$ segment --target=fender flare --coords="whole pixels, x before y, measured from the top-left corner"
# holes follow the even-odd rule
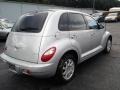
[[[107,41],[110,36],[112,37],[111,33],[107,31],[106,30],[105,34],[104,34],[102,39],[101,44],[103,46],[103,50],[106,46]]]

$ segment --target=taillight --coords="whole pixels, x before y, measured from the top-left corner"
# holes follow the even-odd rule
[[[53,47],[51,48],[46,51],[45,52],[42,56],[41,59],[43,62],[46,62],[50,60],[54,55],[56,51],[56,47]]]

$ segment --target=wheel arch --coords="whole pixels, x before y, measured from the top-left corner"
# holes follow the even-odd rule
[[[105,48],[107,41],[109,38],[112,40],[112,36],[110,32],[106,31],[101,42],[101,44],[103,47],[104,48]]]
[[[109,40],[109,37],[112,42],[112,35],[111,34],[108,38]]]
[[[74,59],[76,66],[78,64],[79,56],[77,52],[77,51],[71,49],[71,50],[66,51],[61,58],[65,55],[70,54],[71,54],[75,57],[75,61]]]

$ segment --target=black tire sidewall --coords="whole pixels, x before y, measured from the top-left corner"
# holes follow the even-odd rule
[[[111,46],[112,48],[112,40],[109,38],[108,38],[105,49],[104,50],[105,53],[110,53],[111,49],[110,47],[110,50],[108,51],[107,47],[109,39],[111,42]]]
[[[76,65],[74,60],[74,56],[71,54],[65,54],[61,59],[58,66],[56,76],[57,80],[59,80],[61,82],[68,82],[72,80],[74,76],[75,73],[75,68],[74,70],[74,72],[71,78],[67,80],[63,78],[62,72],[64,70],[62,69],[64,64],[68,59],[72,59],[74,63],[74,67],[75,65],[74,69],[75,67],[76,69]]]

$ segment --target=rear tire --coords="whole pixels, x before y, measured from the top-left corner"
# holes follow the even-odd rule
[[[59,63],[56,75],[56,78],[58,82],[62,82],[65,83],[71,81],[75,73],[75,68],[76,64],[75,66],[75,60],[74,55],[70,54],[65,54],[61,59]]]
[[[104,48],[104,53],[110,53],[112,45],[112,39],[109,37],[107,41],[105,49]]]

